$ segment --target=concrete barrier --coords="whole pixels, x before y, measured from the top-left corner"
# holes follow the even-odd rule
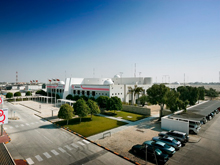
[[[125,111],[139,114],[146,115],[151,115],[151,109],[144,107],[135,106],[131,105],[122,105],[123,109],[123,111]]]

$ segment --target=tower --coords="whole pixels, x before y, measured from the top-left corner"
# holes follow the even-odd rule
[[[16,70],[16,84],[18,84],[18,72]]]

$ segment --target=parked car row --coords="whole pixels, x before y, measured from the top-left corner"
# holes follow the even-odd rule
[[[157,137],[153,137],[152,140],[143,142],[143,144],[142,145],[138,144],[133,146],[131,150],[134,154],[138,155],[141,157],[147,157],[147,159],[150,159],[156,161],[160,164],[165,164],[169,159],[169,157],[173,155],[178,150],[183,146],[184,146],[187,141],[188,143],[189,138],[188,134],[182,132],[171,130],[169,131],[164,131],[159,133]]]

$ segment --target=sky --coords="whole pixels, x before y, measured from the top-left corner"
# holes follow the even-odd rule
[[[13,0],[6,1],[1,1],[0,8],[0,63],[1,69],[0,78],[0,82],[16,82],[16,72],[18,72],[18,82],[28,82],[31,80],[37,80],[41,82],[47,82],[51,78],[56,78],[64,81],[66,77],[89,78],[111,78],[118,74],[124,77],[152,77],[154,82],[183,82],[185,77],[185,82],[219,82],[220,72],[220,0],[99,0]]]

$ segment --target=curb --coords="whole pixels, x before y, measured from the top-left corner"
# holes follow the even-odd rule
[[[21,105],[28,108],[33,110],[39,113],[41,113],[41,112],[32,108],[27,106],[20,103],[19,104]]]
[[[17,163],[19,164],[23,164],[23,165],[29,165],[27,161],[22,159],[14,159],[14,160],[17,165]],[[18,163],[19,162],[19,163]]]
[[[9,136],[5,130],[4,131],[8,137],[9,139],[9,141],[7,142],[5,142],[5,144],[9,143],[11,140],[10,136]]]
[[[140,163],[132,161],[132,160],[128,158],[123,156],[118,153],[111,150],[93,141],[88,139],[80,134],[71,130],[68,128],[61,126],[58,124],[54,123],[50,120],[45,119],[39,115],[38,114],[34,114],[37,116],[52,123],[54,125],[59,128],[61,128],[73,134],[77,135],[77,136],[90,142],[91,143],[92,143],[110,152],[128,161],[137,165],[141,165]]]

